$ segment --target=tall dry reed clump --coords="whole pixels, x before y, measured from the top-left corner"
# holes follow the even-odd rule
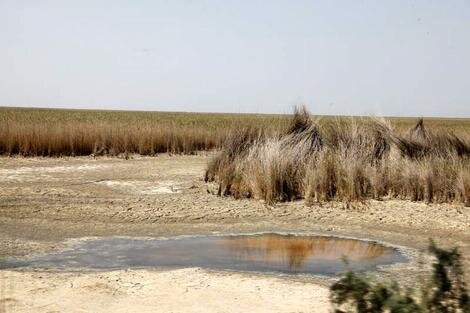
[[[368,199],[396,198],[430,202],[451,202],[456,201],[470,204],[470,143],[468,134],[461,135],[425,128],[423,120],[419,120],[415,127],[406,132],[394,130],[390,123],[383,119],[337,119],[321,126],[312,119],[304,107],[297,107],[290,125],[283,133],[267,135],[253,130],[239,131],[228,138],[224,144],[221,152],[209,163],[205,180],[219,182],[219,194],[240,197],[251,197],[264,200],[269,203],[304,198],[311,202],[336,200],[341,201],[354,201]]]

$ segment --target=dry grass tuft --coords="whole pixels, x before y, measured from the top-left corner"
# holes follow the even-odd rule
[[[404,156],[417,159],[428,156],[438,156],[449,157],[456,154],[462,157],[470,157],[470,144],[467,137],[465,140],[451,132],[445,131],[436,132],[425,127],[423,119],[419,119],[416,125],[410,130],[406,136],[400,135],[393,136],[393,141],[402,154]]]
[[[418,120],[417,124],[406,132],[395,130],[390,122],[384,119],[334,119],[325,125],[313,122],[305,107],[296,108],[290,124],[285,132],[268,135],[250,132],[235,133],[223,146],[222,151],[210,162],[206,175],[206,180],[216,180],[220,185],[219,194],[240,197],[251,197],[264,200],[269,203],[304,198],[310,202],[337,200],[347,202],[368,199],[400,198],[414,201],[437,202],[462,202],[469,205],[470,191],[470,145],[468,133],[457,135],[446,130],[426,127],[423,119]]]

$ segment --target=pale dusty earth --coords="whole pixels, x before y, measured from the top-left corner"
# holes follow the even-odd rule
[[[81,157],[71,158],[0,158],[0,257],[15,256],[19,257],[64,248],[66,239],[93,236],[165,236],[194,234],[266,232],[270,231],[323,233],[375,240],[404,247],[412,259],[410,263],[388,267],[378,274],[379,278],[393,277],[407,284],[413,284],[417,276],[428,268],[430,259],[423,251],[432,237],[442,246],[459,246],[462,251],[468,280],[470,268],[470,208],[457,204],[425,204],[399,200],[371,201],[349,205],[334,203],[308,205],[303,201],[268,206],[257,200],[241,200],[219,197],[212,192],[217,187],[203,182],[203,173],[210,155],[172,156],[164,154],[156,157],[134,157],[130,159]],[[168,270],[146,270],[138,269],[92,272],[54,272],[45,270],[9,269],[0,270],[0,312],[329,312],[328,286],[332,283],[331,279],[302,276],[284,276],[187,268]]]

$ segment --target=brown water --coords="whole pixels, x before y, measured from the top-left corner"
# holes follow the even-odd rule
[[[255,235],[182,237],[170,239],[151,239],[112,237],[80,241],[65,251],[26,259],[10,259],[0,262],[0,268],[25,267],[70,270],[138,268],[172,268],[195,267],[246,271],[316,274],[333,276],[345,270],[343,258],[347,257],[350,268],[356,271],[376,271],[378,266],[408,261],[406,257],[397,249],[373,242],[325,236],[306,236],[271,234],[258,234]]]

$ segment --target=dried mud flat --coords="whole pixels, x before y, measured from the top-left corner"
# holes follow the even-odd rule
[[[445,246],[458,245],[464,254],[467,279],[470,268],[470,209],[460,205],[415,203],[395,200],[367,202],[348,206],[338,203],[308,206],[302,201],[268,206],[256,200],[239,200],[218,197],[210,192],[216,187],[208,185],[201,180],[209,155],[181,156],[160,155],[156,157],[135,157],[128,160],[116,158],[0,158],[0,256],[19,256],[61,248],[65,239],[90,236],[128,235],[133,236],[166,236],[186,234],[241,233],[267,231],[285,231],[325,233],[384,241],[418,250],[425,248],[430,237]],[[314,278],[286,277],[204,270],[195,268],[165,271],[144,270],[68,273],[58,273],[42,271],[0,270],[0,311],[13,312],[244,312],[328,312],[328,280]],[[392,267],[383,272],[381,276],[392,276],[409,283],[418,271],[414,262],[406,265]]]

